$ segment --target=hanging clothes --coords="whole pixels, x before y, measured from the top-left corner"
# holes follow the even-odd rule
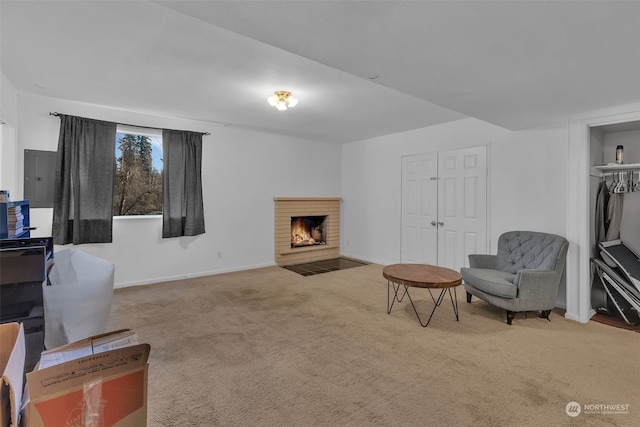
[[[606,240],[606,236],[608,225],[608,205],[610,196],[608,187],[606,181],[602,180],[598,188],[596,198],[595,225],[595,233],[596,245],[601,242]]]
[[[606,241],[616,240],[620,238],[620,228],[622,220],[624,193],[614,193],[610,195],[607,210],[608,227],[606,233]]]

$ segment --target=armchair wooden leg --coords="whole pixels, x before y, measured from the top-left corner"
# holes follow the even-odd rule
[[[466,294],[466,299],[467,303],[471,303],[471,300],[472,296],[468,291]]]
[[[512,321],[515,317],[515,312],[514,312],[507,310],[506,313],[507,323],[508,325],[512,325]]]
[[[550,320],[549,315],[550,317],[551,310],[542,310],[538,315],[539,318],[546,318],[549,322]]]

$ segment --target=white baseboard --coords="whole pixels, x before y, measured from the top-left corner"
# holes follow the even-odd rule
[[[114,283],[114,289],[147,285],[169,281],[182,280],[193,278],[227,273],[254,269],[275,266],[274,262],[268,263],[222,269],[193,273],[171,276],[158,277],[137,281]]]
[[[380,260],[375,259],[356,255],[352,254],[342,253],[341,254],[342,257],[349,258],[366,262],[374,264],[385,265],[391,264],[394,262],[387,262]]]

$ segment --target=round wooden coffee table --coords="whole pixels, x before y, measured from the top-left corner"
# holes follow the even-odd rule
[[[389,315],[395,302],[402,302],[405,295],[408,296],[415,313],[421,326],[426,327],[430,322],[436,309],[442,302],[446,293],[448,293],[450,297],[457,322],[459,319],[459,315],[455,288],[462,283],[462,278],[459,272],[447,268],[423,264],[394,264],[383,267],[383,275],[388,281],[388,303],[387,312]],[[427,289],[434,303],[433,309],[426,323],[422,322],[414,303],[409,293],[409,287],[423,288]],[[436,299],[433,295],[431,289],[441,289],[440,293]],[[401,291],[401,286],[405,288],[401,296],[397,295]],[[393,299],[391,298],[391,287],[394,291]],[[453,289],[453,296],[450,290]]]

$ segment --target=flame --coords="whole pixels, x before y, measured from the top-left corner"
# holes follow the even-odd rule
[[[324,241],[322,237],[322,231],[311,224],[303,217],[298,217],[296,218],[292,218],[291,227],[291,243],[292,247],[297,246],[304,246],[324,244]]]
[[[291,240],[292,244],[300,244],[308,240],[310,245],[315,243],[314,239],[310,236],[310,231],[301,218],[297,218],[292,222],[291,227]]]

